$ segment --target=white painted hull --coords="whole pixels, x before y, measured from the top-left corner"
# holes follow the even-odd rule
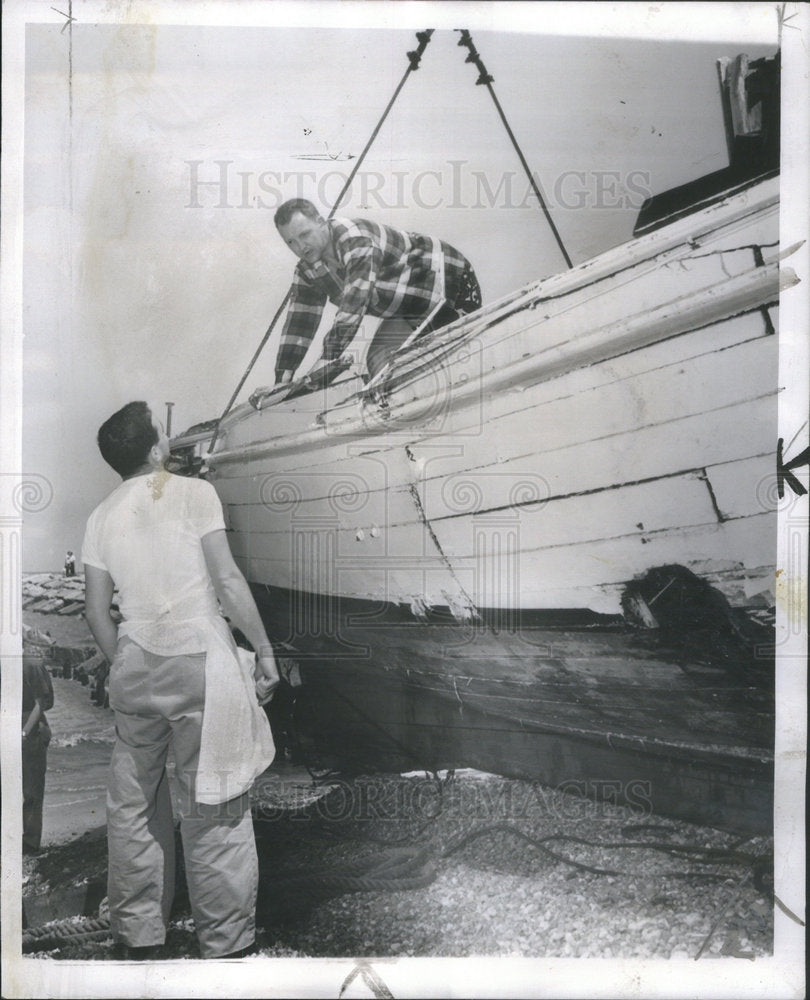
[[[778,179],[770,179],[560,275],[541,281],[449,327],[402,357],[392,368],[381,403],[363,395],[361,380],[348,376],[324,390],[257,411],[242,405],[223,422],[209,473],[226,509],[234,555],[250,581],[296,592],[406,605],[418,620],[428,608],[448,607],[457,619],[474,618],[480,610],[579,608],[618,614],[623,587],[652,567],[679,562],[719,588],[738,606],[772,588],[775,546],[775,452],[777,436],[777,339],[779,283],[793,280],[778,261]]]

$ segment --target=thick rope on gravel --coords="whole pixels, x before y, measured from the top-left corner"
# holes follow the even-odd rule
[[[368,859],[342,863],[338,866],[328,866],[281,872],[273,879],[272,892],[277,901],[281,896],[298,904],[317,901],[333,896],[356,892],[409,890],[426,887],[436,879],[436,872],[426,849],[394,848],[380,852]],[[72,918],[23,931],[22,948],[24,953],[53,949],[61,945],[104,940],[111,936],[109,918],[86,919],[79,921]]]
[[[104,940],[112,936],[109,918],[87,918],[78,923],[73,917],[43,926],[25,929],[22,934],[22,952],[26,953],[58,947],[63,944],[70,944]]]

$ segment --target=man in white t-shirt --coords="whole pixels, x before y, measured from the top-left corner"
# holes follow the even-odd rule
[[[258,865],[248,795],[253,780],[272,762],[274,750],[267,719],[258,702],[267,700],[279,681],[273,652],[251,593],[229,550],[220,501],[210,483],[168,474],[162,466],[169,452],[168,439],[146,403],[133,401],[109,418],[98,431],[100,454],[124,480],[89,516],[82,552],[86,582],[86,619],[111,668],[109,693],[117,730],[108,783],[107,818],[109,859],[108,894],[112,932],[128,958],[156,958],[163,944],[174,890],[174,828],[166,765],[170,743],[175,760],[185,866],[195,926],[203,958],[240,957],[254,950]],[[237,650],[216,599],[235,626],[240,628],[257,653],[256,677]],[[110,614],[115,587],[123,620],[118,627]]]

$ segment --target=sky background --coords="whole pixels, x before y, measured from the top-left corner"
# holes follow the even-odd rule
[[[173,432],[220,415],[288,287],[295,260],[276,234],[272,212],[286,197],[309,196],[327,212],[408,65],[406,53],[417,45],[413,28],[387,12],[378,27],[302,27],[87,22],[84,5],[74,3],[72,31],[61,22],[27,25],[25,36],[23,324],[23,470],[40,478],[51,499],[25,523],[23,569],[33,571],[60,568],[68,547],[78,554],[88,513],[119,481],[98,455],[94,433],[105,418],[130,399],[146,398],[164,418],[166,401],[173,401]],[[618,37],[564,35],[567,13],[556,5],[527,5],[512,31],[509,18],[478,17],[479,6],[453,5],[460,25],[466,21],[524,155],[539,179],[566,249],[575,264],[629,239],[642,198],[726,166],[727,159],[715,60],[745,51],[753,58],[775,52],[778,28],[773,8],[764,4],[751,41],[751,17],[739,16],[740,32],[710,29],[704,4],[682,5],[693,40],[630,38],[617,20]],[[436,30],[416,73],[410,76],[340,212],[438,236],[456,245],[475,264],[486,303],[565,266],[485,87],[449,26]],[[242,392],[271,382],[280,324]],[[435,24],[428,6],[418,27]]]

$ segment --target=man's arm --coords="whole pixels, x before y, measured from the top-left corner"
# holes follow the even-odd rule
[[[368,310],[372,293],[382,261],[382,252],[370,235],[356,227],[350,227],[338,238],[338,248],[341,253],[345,270],[344,290],[336,317],[324,340],[323,356],[327,361],[339,358],[356,334],[360,325]]]
[[[85,563],[85,617],[96,641],[107,659],[111,664],[115,657],[118,635],[117,626],[110,614],[114,585],[112,578],[107,571]]]
[[[208,570],[218,597],[228,617],[243,633],[256,651],[258,665],[263,673],[266,683],[262,691],[266,694],[279,683],[279,676],[273,651],[251,592],[245,578],[234,561],[224,530],[215,530],[202,536],[202,544]]]
[[[36,698],[34,707],[28,717],[25,724],[22,728],[22,738],[26,739],[38,724],[43,713],[42,704],[39,698]]]
[[[275,365],[276,383],[288,382],[306,354],[318,328],[327,299],[326,291],[306,281],[296,270],[289,295],[290,299],[287,315],[281,337]]]

